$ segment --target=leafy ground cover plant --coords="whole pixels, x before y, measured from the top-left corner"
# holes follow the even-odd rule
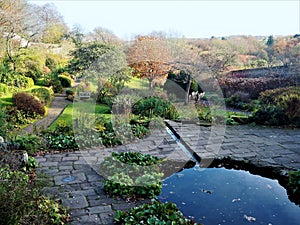
[[[11,106],[7,106],[6,109],[7,115],[8,113],[8,121],[12,124],[15,129],[18,129],[25,125],[29,124],[36,120],[37,119],[41,118],[41,116],[35,113],[32,114],[19,109],[17,107]]]
[[[6,108],[2,107],[0,103],[0,127],[1,127],[0,131],[0,135],[2,138],[6,138],[8,136],[8,132],[13,126],[14,125],[9,122],[9,114],[8,116]]]
[[[36,159],[23,150],[16,150],[22,145],[22,149],[31,145],[38,145],[36,142],[39,138],[34,135],[28,135],[18,139],[20,141],[6,141],[1,136],[0,141],[0,200],[2,203],[0,206],[0,224],[19,225],[41,225],[56,225],[65,224],[68,220],[68,215],[66,210],[56,202],[41,194],[39,190],[44,186],[43,181],[37,178],[35,170],[38,166]]]
[[[235,112],[224,110],[211,108],[204,105],[199,104],[195,107],[197,108],[198,118],[200,122],[204,121],[207,122],[211,124],[215,122],[221,121],[221,122],[225,121],[226,125],[232,125],[245,124],[249,123],[249,116],[243,113]],[[214,110],[213,114],[212,110]]]
[[[104,182],[103,187],[106,192],[112,195],[127,196],[136,197],[134,196],[151,197],[149,198],[159,195],[162,187],[162,183],[161,179],[163,176],[163,174],[159,172],[159,164],[163,161],[156,157],[146,154],[139,153],[135,152],[125,152],[123,153],[112,153],[111,157],[106,157],[102,164],[100,166],[101,171],[107,176],[107,180]]]
[[[190,220],[185,218],[174,203],[162,203],[158,201],[155,201],[149,204],[144,204],[138,207],[135,207],[126,212],[122,211],[116,211],[115,222],[118,224],[134,225],[139,224],[158,225],[156,224],[163,225],[186,225],[197,224]]]
[[[26,170],[21,171],[13,170],[8,166],[4,166],[0,167],[0,199],[2,203],[0,206],[0,224],[6,224],[15,225],[19,224],[24,225],[32,225],[30,224],[39,225],[56,225],[65,224],[68,219],[67,211],[56,202],[40,194],[38,190],[40,187],[36,180],[34,173],[31,169],[37,166],[36,162],[34,158],[28,157],[28,165],[26,165]]]
[[[119,145],[123,143],[133,141],[132,139],[143,138],[149,134],[149,130],[148,128],[149,122],[145,123],[142,122],[140,123],[136,121],[129,121],[129,123],[121,121],[115,121],[114,127],[113,125],[111,121],[110,121],[106,118],[102,116],[96,118],[96,123],[95,127],[99,132],[100,137],[103,145],[107,147],[110,147]]]

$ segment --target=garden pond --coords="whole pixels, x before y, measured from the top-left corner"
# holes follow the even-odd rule
[[[187,218],[193,218],[195,222],[199,222],[205,225],[214,225],[221,224],[240,225],[252,223],[254,224],[277,225],[281,225],[285,224],[292,225],[300,225],[300,207],[289,200],[286,190],[278,182],[278,181],[252,174],[246,171],[221,168],[207,168],[203,169],[196,165],[195,167],[183,170],[169,177],[164,180],[162,192],[158,199],[163,202],[174,202]]]

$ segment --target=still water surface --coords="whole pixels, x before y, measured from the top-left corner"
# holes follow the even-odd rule
[[[252,224],[275,225],[300,225],[300,208],[289,200],[286,191],[278,182],[278,181],[251,174],[248,172],[240,170],[230,170],[222,168],[211,168],[201,169],[197,166],[191,169],[186,169],[167,178],[163,183],[163,187],[162,192],[159,198],[162,202],[174,202],[186,217],[193,217],[195,222],[199,222],[205,225],[211,225],[226,224],[235,225]]]

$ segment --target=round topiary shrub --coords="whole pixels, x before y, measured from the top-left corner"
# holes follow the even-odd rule
[[[53,91],[49,88],[42,87],[42,88],[33,89],[31,92],[33,96],[37,97],[40,101],[42,103],[46,105],[51,102],[51,96],[53,95]]]
[[[59,75],[58,78],[61,83],[61,84],[64,88],[68,88],[71,87],[72,83],[71,79],[68,77],[63,75]]]
[[[18,109],[23,111],[31,115],[37,114],[43,116],[45,113],[45,109],[43,104],[32,96],[32,95],[25,93],[16,93],[13,97],[13,103],[17,108]]]
[[[74,95],[76,93],[72,90],[68,89],[67,91],[66,89],[66,93],[67,97],[69,95]]]

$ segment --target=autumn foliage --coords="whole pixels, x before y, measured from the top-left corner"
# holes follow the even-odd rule
[[[18,110],[22,110],[27,113],[31,115],[33,115],[35,114],[43,116],[45,113],[45,109],[43,104],[41,103],[31,95],[26,93],[18,93],[13,96],[13,102],[15,106],[16,106]]]
[[[151,82],[155,79],[165,77],[171,68],[171,57],[167,47],[166,43],[162,38],[150,36],[138,36],[132,46],[129,50],[127,55],[127,59],[128,63],[134,70],[134,75],[141,78],[147,78]]]

